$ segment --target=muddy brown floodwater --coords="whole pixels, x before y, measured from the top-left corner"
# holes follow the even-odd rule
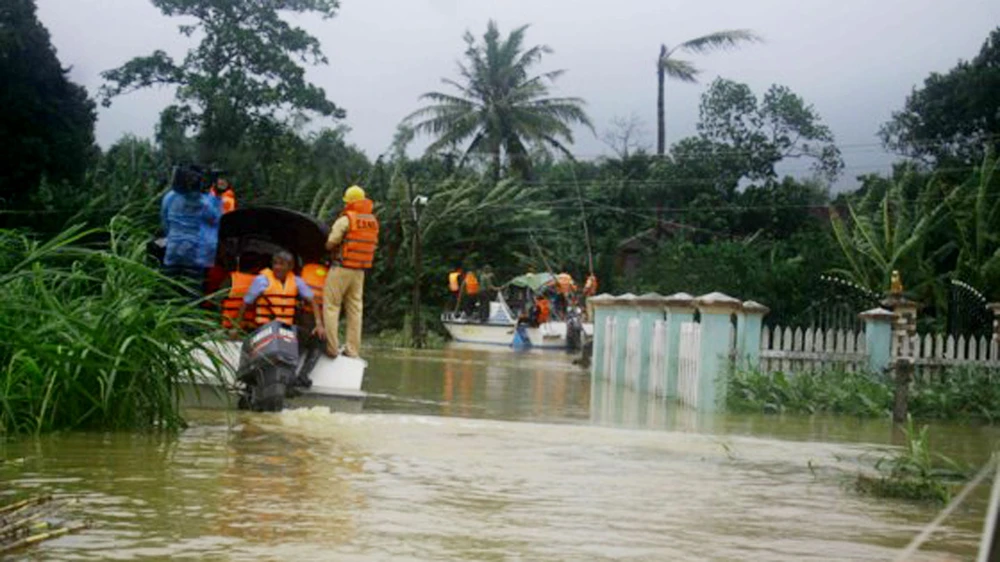
[[[889,560],[938,513],[936,507],[859,497],[850,488],[851,477],[876,449],[895,441],[889,423],[843,418],[701,415],[636,394],[596,385],[561,352],[532,353],[453,347],[437,352],[370,350],[364,405],[347,412],[316,407],[263,415],[200,409],[187,411],[192,426],[175,437],[122,434],[70,433],[4,445],[0,477],[5,493],[49,492],[73,498],[66,515],[94,522],[92,530],[51,541],[21,555],[34,560],[580,560]],[[954,515],[923,550],[920,560],[970,560],[977,548],[988,490],[982,489]],[[982,464],[1000,433],[995,428],[934,425],[931,436],[933,448],[961,460]]]

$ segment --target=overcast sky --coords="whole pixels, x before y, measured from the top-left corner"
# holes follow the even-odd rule
[[[990,31],[1000,24],[1000,0],[618,0],[344,0],[335,19],[296,18],[320,40],[331,64],[308,69],[308,78],[326,89],[329,98],[346,110],[351,140],[374,158],[388,147],[399,120],[418,107],[420,93],[445,88],[439,78],[456,75],[456,63],[465,48],[461,37],[467,29],[481,37],[490,17],[497,20],[502,32],[529,23],[528,44],[547,44],[556,51],[544,60],[540,70],[566,69],[553,93],[583,97],[599,135],[578,130],[574,152],[585,159],[610,152],[599,138],[615,116],[637,115],[645,125],[647,146],[655,147],[656,85],[655,62],[660,43],[670,45],[715,30],[750,27],[767,41],[732,52],[692,57],[704,71],[701,84],[667,83],[667,144],[694,133],[700,95],[712,79],[721,76],[749,84],[759,96],[773,83],[785,84],[814,106],[834,132],[846,163],[844,187],[858,174],[887,170],[892,158],[878,149],[877,129],[904,102],[906,95],[932,71],[945,72],[959,60],[973,58]],[[62,63],[72,67],[71,77],[95,94],[101,83],[100,72],[159,48],[179,58],[193,42],[177,33],[179,19],[163,17],[147,0],[37,0],[40,19],[48,27]],[[104,148],[126,132],[150,137],[161,109],[173,99],[170,91],[155,89],[118,98],[110,109],[100,109],[96,138]],[[805,169],[807,164],[798,162],[783,167],[790,173]]]

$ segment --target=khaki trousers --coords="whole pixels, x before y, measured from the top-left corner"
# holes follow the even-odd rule
[[[363,304],[363,291],[365,275],[363,270],[334,267],[327,277],[324,288],[324,303],[323,316],[325,327],[327,351],[332,354],[339,354],[339,340],[338,331],[341,307],[345,309],[347,318],[345,355],[351,357],[359,357],[361,343]]]

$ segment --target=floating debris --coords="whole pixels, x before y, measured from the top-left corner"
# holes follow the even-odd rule
[[[58,516],[59,510],[65,503],[53,501],[52,495],[43,495],[22,500],[0,507],[0,556],[61,536],[90,527],[87,523],[63,524]]]

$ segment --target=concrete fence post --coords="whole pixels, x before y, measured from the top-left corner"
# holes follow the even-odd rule
[[[594,314],[594,327],[591,372],[592,380],[605,379],[610,375],[604,371],[604,363],[605,361],[604,352],[606,340],[609,336],[605,331],[607,320],[612,315],[612,309],[611,305],[615,298],[607,293],[588,299],[588,303],[593,306]]]
[[[667,322],[667,354],[665,396],[669,398],[678,398],[678,388],[679,366],[678,360],[680,349],[680,329],[682,324],[693,321],[696,309],[694,305],[695,298],[689,294],[681,292],[665,297],[663,301]]]
[[[665,312],[663,307],[664,296],[654,293],[649,293],[637,297],[634,302],[639,314],[641,325],[640,335],[641,339],[640,358],[640,369],[638,385],[636,390],[644,392],[649,390],[651,377],[660,375],[650,372],[650,359],[653,352],[653,334],[655,321],[665,319]]]
[[[617,386],[626,386],[626,380],[628,337],[629,321],[638,315],[634,305],[635,295],[630,292],[615,298],[614,305],[617,332],[616,337],[616,362],[613,368],[613,372],[610,376],[613,383]]]
[[[750,369],[757,368],[759,363],[763,326],[763,319],[769,312],[769,308],[754,301],[745,301],[742,307],[742,312],[739,316],[738,331],[738,362]]]
[[[698,411],[714,412],[723,409],[726,393],[728,370],[730,366],[732,315],[741,311],[743,302],[725,294],[715,292],[697,297],[695,303],[701,315],[701,338]]]
[[[892,326],[895,316],[892,312],[881,308],[877,308],[862,313],[858,316],[865,322],[865,334],[866,350],[869,360],[869,369],[877,373],[883,373],[890,366],[892,346]]]

